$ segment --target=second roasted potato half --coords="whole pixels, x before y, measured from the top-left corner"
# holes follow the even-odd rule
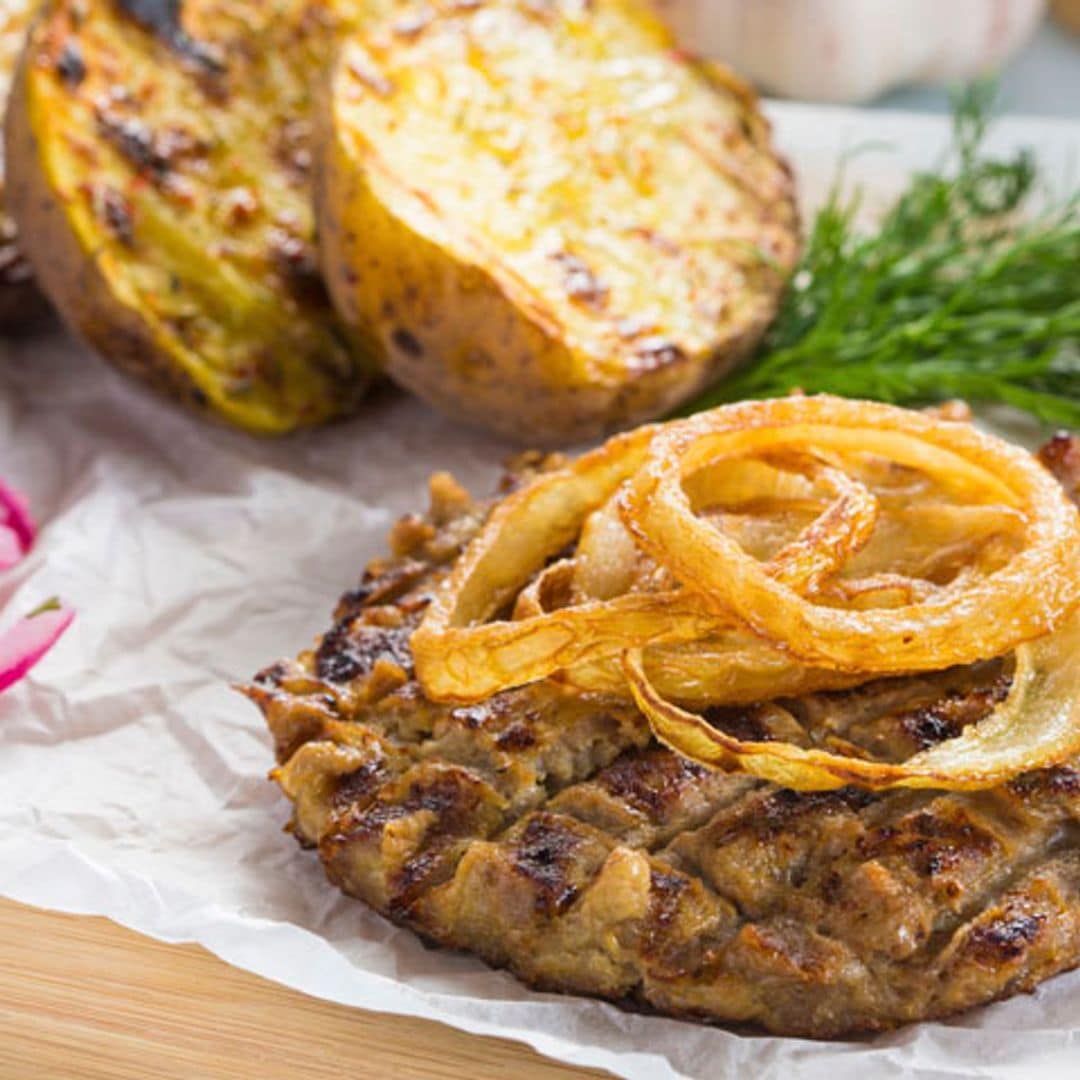
[[[346,40],[338,55],[318,142],[316,197],[323,267],[336,304],[365,347],[380,355],[392,377],[449,413],[522,441],[550,443],[582,438],[664,413],[728,370],[754,347],[775,311],[786,272],[797,258],[798,228],[790,175],[770,145],[768,128],[751,97],[735,80],[683,56],[644,0],[477,0],[468,4],[429,1],[392,5]]]
[[[352,411],[368,381],[368,365],[349,345],[325,294],[315,258],[309,146],[312,89],[332,50],[334,31],[325,3],[275,0],[50,0],[32,31],[15,83],[6,126],[10,205],[40,283],[65,319],[108,359],[194,407],[257,433],[282,433]]]

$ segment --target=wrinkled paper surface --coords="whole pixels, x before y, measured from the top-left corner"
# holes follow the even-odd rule
[[[971,1013],[947,1024],[920,1024],[872,1041],[823,1043],[760,1037],[625,1013],[603,1003],[533,993],[470,958],[431,951],[325,883],[318,860],[281,831],[288,805],[266,778],[272,750],[257,711],[228,688],[274,659],[297,652],[327,626],[334,601],[378,552],[395,516],[426,504],[426,476],[445,467],[478,492],[489,490],[509,447],[451,424],[401,395],[385,392],[353,423],[270,444],[200,423],[135,388],[56,331],[30,341],[0,345],[0,474],[27,492],[44,530],[32,556],[0,581],[0,626],[57,594],[79,611],[73,628],[28,681],[0,698],[0,895],[64,911],[103,915],[161,940],[198,942],[231,963],[324,999],[372,1009],[433,1018],[472,1032],[516,1038],[561,1061],[601,1067],[626,1078],[726,1077],[889,1078],[1076,1076],[1080,1068],[1080,975],[1058,977],[1035,994]],[[832,181],[841,152],[875,141],[892,144],[853,156],[847,174],[869,183],[868,211],[899,187],[906,168],[933,164],[948,138],[944,120],[789,106],[774,107],[780,143],[796,165],[808,208]],[[1035,145],[1060,189],[1075,189],[1080,129],[1063,123],[1009,121],[996,139]]]

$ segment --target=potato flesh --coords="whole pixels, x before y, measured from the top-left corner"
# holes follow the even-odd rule
[[[747,101],[710,81],[703,69],[675,54],[670,38],[641,4],[618,0],[540,4],[490,0],[474,7],[442,5],[427,22],[401,11],[350,40],[343,51],[334,83],[334,129],[350,168],[361,171],[381,206],[452,258],[465,279],[477,271],[494,279],[501,300],[556,344],[526,358],[495,355],[490,361],[523,385],[616,388],[663,367],[682,366],[682,395],[695,388],[714,359],[770,313],[780,284],[775,268],[790,265],[797,249],[789,177],[768,146]],[[373,272],[354,265],[357,318],[369,330],[391,337],[390,327],[377,325],[388,285]],[[469,337],[447,311],[431,363],[463,364]]]
[[[255,431],[274,433],[320,422],[354,407],[366,382],[364,367],[345,345],[317,276],[309,179],[310,73],[324,66],[332,42],[329,21],[319,5],[283,0],[274,3],[186,1],[174,27],[141,25],[131,14],[139,5],[91,0],[54,3],[35,33],[26,74],[26,105],[50,199],[61,208],[85,258],[94,260],[115,303],[137,316],[163,362],[193,385],[193,398],[227,419]],[[109,312],[85,313],[63,285],[63,271],[44,268],[43,280],[53,278],[58,306],[108,356],[110,352]]]

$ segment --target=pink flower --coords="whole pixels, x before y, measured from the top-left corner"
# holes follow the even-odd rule
[[[22,619],[9,629],[0,634],[0,692],[24,677],[51,648],[62,635],[74,618],[74,611],[61,605],[55,598]]]
[[[52,599],[0,634],[0,692],[24,677],[53,646],[74,619],[74,612]],[[36,536],[36,527],[25,498],[0,480],[0,572],[17,564],[31,548]]]

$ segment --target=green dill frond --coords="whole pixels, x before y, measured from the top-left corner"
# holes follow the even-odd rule
[[[1080,429],[1080,212],[1076,198],[1025,221],[1022,211],[1039,178],[1034,158],[1027,150],[1003,160],[986,156],[982,150],[994,94],[986,83],[966,87],[954,100],[952,152],[939,170],[917,174],[874,231],[863,233],[854,224],[860,193],[844,197],[837,186],[813,223],[802,260],[790,280],[781,309],[753,363],[685,409],[690,413],[728,401],[785,394],[794,388],[915,405],[961,397],[973,403],[1002,403],[1030,412],[1046,423]]]

